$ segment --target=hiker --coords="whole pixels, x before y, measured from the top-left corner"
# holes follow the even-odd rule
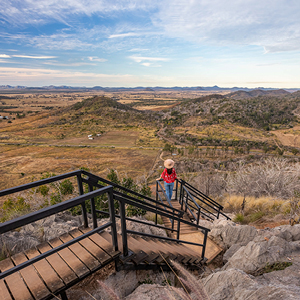
[[[165,168],[161,175],[157,180],[163,179],[164,181],[164,185],[167,197],[170,201],[172,198],[172,194],[174,186],[174,183],[177,178],[177,176],[174,167],[175,162],[171,159],[168,159],[164,161],[164,164]]]

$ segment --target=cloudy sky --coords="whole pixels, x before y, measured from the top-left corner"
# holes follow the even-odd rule
[[[300,0],[292,0],[134,0],[2,0],[0,7],[0,85],[16,85],[39,86],[47,85],[98,86],[186,86],[257,87],[300,88]]]

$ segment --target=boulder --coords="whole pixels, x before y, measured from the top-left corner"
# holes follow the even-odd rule
[[[289,243],[285,240],[276,236],[272,236],[268,241],[258,242],[251,241],[245,246],[243,246],[234,253],[228,260],[228,261],[222,269],[224,270],[228,270],[232,268],[236,268],[248,273],[252,273],[268,264],[272,264],[278,261],[286,260],[286,256],[290,253],[291,249]]]
[[[242,226],[227,220],[218,220],[213,223],[213,227],[208,236],[223,248],[226,249],[230,248],[233,244],[239,244],[243,246],[254,239],[257,235],[257,231],[254,227],[246,225]]]
[[[165,276],[170,281],[172,285],[174,285],[175,279],[175,274],[171,272],[164,272],[164,273],[157,271],[148,271],[144,270],[130,271],[122,270],[108,277],[104,282],[109,288],[110,288],[122,299],[130,294],[137,288],[141,285],[151,286],[162,285],[165,281]],[[140,299],[139,297],[135,299]],[[122,284],[119,283],[122,282]]]
[[[213,274],[209,276],[203,280],[203,284],[205,288],[211,299],[217,300],[234,299],[261,300],[280,300],[285,299],[294,300],[299,299],[299,293],[300,289],[298,288],[299,291],[295,290],[291,290],[286,286],[279,286],[271,284],[264,283],[264,284],[257,282],[255,278],[238,269],[231,269],[229,270],[221,271]]]
[[[166,299],[179,300],[184,299],[179,296],[180,290],[172,287],[171,290],[169,287],[156,284],[151,285],[147,284],[143,284],[138,287],[134,292],[125,298],[123,299],[128,300],[139,300],[137,299],[149,300]]]

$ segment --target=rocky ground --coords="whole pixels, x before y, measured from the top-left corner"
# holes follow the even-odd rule
[[[213,263],[200,272],[195,273],[199,290],[203,285],[209,297],[204,299],[218,300],[233,299],[245,299],[249,300],[268,299],[276,300],[283,299],[300,299],[300,225],[284,225],[273,228],[258,229],[248,225],[238,225],[230,221],[222,220],[217,220],[213,223],[202,221],[202,225],[211,228],[209,236],[225,250]],[[80,299],[84,300],[91,299],[110,299],[105,296],[103,288],[99,286],[98,280],[102,281],[116,293],[119,298],[128,300],[139,299],[147,300],[162,299],[186,299],[180,293],[170,289],[167,282],[174,286],[178,286],[178,281],[173,272],[147,271],[121,271],[116,273],[112,264],[96,273],[68,291],[69,299],[75,300]],[[22,248],[29,248],[39,243],[77,227],[82,224],[80,218],[59,214],[26,226],[19,231],[15,231],[1,236],[0,243],[0,249],[9,248],[12,252],[18,252]],[[139,230],[158,235],[165,235],[165,231],[153,229],[148,226],[138,224]],[[277,262],[289,263],[289,266],[281,267],[273,267]],[[200,299],[190,288],[190,299]],[[127,226],[132,230],[136,230],[136,223],[131,223]],[[268,270],[273,272],[266,273],[266,265]]]

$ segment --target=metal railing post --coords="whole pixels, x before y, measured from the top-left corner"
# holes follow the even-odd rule
[[[219,219],[220,211],[220,206],[218,209],[217,215],[217,219]]]
[[[93,229],[97,228],[97,218],[96,211],[95,202],[95,198],[91,198],[90,200],[91,206],[91,210],[93,225]],[[89,192],[93,191],[93,185],[89,183],[88,185],[89,189]]]
[[[197,225],[199,225],[200,215],[200,208],[198,208],[197,222]]]
[[[86,229],[88,227],[88,223],[87,212],[85,202],[84,202],[80,204],[82,205],[81,206],[83,221],[83,225]],[[77,174],[77,180],[79,192],[80,195],[83,195],[84,193],[83,189],[83,185],[81,175],[80,173],[78,176]]]
[[[176,182],[175,193],[175,199],[177,202],[178,198],[177,200],[178,194],[178,190],[177,192],[178,188],[178,181],[176,178]]]
[[[174,230],[174,219],[172,219],[172,234]],[[174,207],[173,209],[173,217],[174,215]]]
[[[112,223],[111,227],[112,241],[115,251],[118,251],[118,245],[117,236],[116,223],[115,212],[114,201],[113,192],[112,188],[111,188],[108,193],[108,200],[109,208],[110,222]]]
[[[181,200],[181,210],[183,210],[183,206],[184,202],[183,200],[184,198],[184,194],[185,192],[182,188],[182,193],[181,197],[182,195]]]
[[[202,254],[201,256],[203,260],[205,257],[205,252],[207,240],[208,231],[206,230],[205,230],[203,243]]]
[[[123,246],[123,256],[126,257],[128,256],[128,249],[127,236],[126,223],[125,206],[124,202],[123,201],[119,201],[119,205],[121,221],[122,240]]]
[[[177,226],[177,240],[179,240],[180,234],[180,218],[179,218]]]

